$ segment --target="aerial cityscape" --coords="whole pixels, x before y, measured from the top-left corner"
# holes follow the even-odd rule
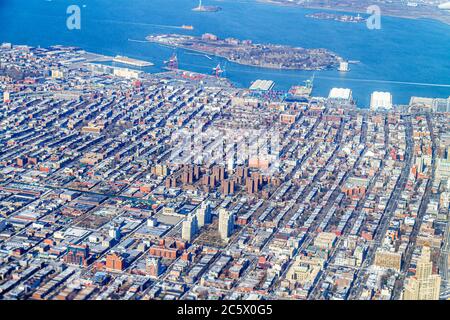
[[[421,76],[422,62],[405,61],[417,76],[376,74],[376,63],[357,51],[347,51],[320,41],[291,42],[285,37],[264,39],[260,34],[234,32],[226,19],[220,18],[223,28],[211,26],[233,6],[273,12],[282,20],[284,12],[296,11],[305,24],[331,24],[340,28],[355,28],[365,33],[385,32],[377,19],[401,19],[402,23],[428,23],[450,31],[450,4],[445,1],[296,1],[198,1],[169,0],[170,10],[179,10],[185,22],[167,15],[165,22],[138,19],[105,42],[121,37],[123,47],[95,48],[83,32],[96,19],[82,16],[92,6],[104,6],[108,1],[79,2],[71,9],[59,1],[32,0],[31,17],[43,6],[52,14],[67,38],[43,34],[30,36],[0,14],[0,44],[0,300],[446,300],[450,298],[449,265],[450,225],[450,56],[438,54]],[[14,11],[26,5],[15,0],[4,6]],[[381,17],[366,10],[371,5],[379,6]],[[113,18],[96,21],[114,28],[115,23]],[[396,55],[396,41],[389,41],[391,54]],[[152,6],[132,0],[129,7]],[[372,79],[366,78],[362,69],[370,69]],[[209,28],[197,21],[212,19]],[[71,42],[70,32],[79,32]]]

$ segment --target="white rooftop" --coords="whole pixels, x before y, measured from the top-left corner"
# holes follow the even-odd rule
[[[251,87],[250,85],[250,90],[256,90],[267,91],[272,89],[274,85],[274,82],[270,80],[259,80],[259,79],[252,83]]]
[[[391,109],[392,107],[392,96],[390,92],[382,92],[376,91],[371,94],[371,103],[370,105],[371,109],[375,110],[380,108],[387,109]]]
[[[352,94],[352,93],[351,89],[345,88],[332,88],[329,94],[329,98],[332,99],[338,99],[347,100],[351,100]]]

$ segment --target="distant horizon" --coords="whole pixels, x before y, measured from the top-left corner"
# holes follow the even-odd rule
[[[238,22],[232,15],[236,8],[228,2],[221,3],[224,8],[223,12],[199,14],[185,19],[184,16],[190,14],[191,3],[180,2],[178,6],[183,14],[177,14],[173,22],[152,20],[150,24],[137,22],[132,16],[126,19],[126,12],[116,24],[113,13],[108,13],[106,18],[92,16],[89,12],[96,9],[99,4],[93,3],[85,8],[84,28],[78,31],[56,32],[42,32],[39,41],[31,30],[28,36],[23,33],[16,35],[25,39],[14,39],[10,37],[13,33],[8,32],[9,25],[6,17],[2,20],[6,28],[0,32],[0,40],[31,45],[48,46],[55,43],[80,47],[87,51],[114,56],[122,55],[154,62],[156,67],[147,71],[152,72],[159,71],[163,62],[171,55],[170,50],[149,45],[127,42],[128,38],[144,40],[145,36],[151,33],[165,33],[164,25],[172,24],[178,26],[185,24],[194,25],[194,31],[179,30],[180,32],[198,34],[210,32],[226,37],[231,36],[243,39],[247,38],[263,43],[298,45],[308,48],[327,47],[349,60],[360,60],[362,65],[353,65],[349,73],[343,74],[336,71],[325,71],[316,74],[314,93],[319,96],[326,96],[332,87],[347,87],[353,90],[355,98],[361,106],[368,106],[371,91],[388,91],[392,93],[395,104],[407,104],[411,96],[419,96],[439,98],[447,98],[450,94],[446,87],[450,82],[450,72],[434,72],[433,64],[423,68],[427,61],[432,61],[436,64],[438,60],[428,60],[424,57],[413,63],[420,65],[420,73],[414,65],[407,66],[404,62],[418,55],[411,55],[406,48],[401,50],[403,55],[382,54],[384,60],[363,52],[364,47],[357,39],[362,35],[368,37],[368,41],[383,41],[378,45],[370,45],[373,49],[393,46],[403,34],[429,34],[435,32],[437,41],[425,56],[436,56],[444,58],[446,50],[450,50],[450,46],[440,34],[448,34],[450,27],[441,22],[385,17],[382,30],[365,31],[364,26],[328,21],[310,20],[303,14],[318,11],[291,7],[281,7],[268,4],[240,4],[243,10],[247,11],[248,25],[260,24],[252,15],[256,11],[260,15],[271,10],[276,12],[267,18],[272,21],[281,14],[286,16],[285,21],[289,24],[294,22],[301,25],[300,30],[309,30],[313,24],[322,36],[314,38],[306,38],[299,42],[297,36],[282,35],[280,39],[272,38],[274,33],[269,30],[269,38],[256,34],[254,27],[240,28],[240,31],[231,29],[223,30],[219,25],[207,27],[213,21],[226,16],[232,25]],[[275,81],[275,89],[288,90],[290,86],[301,83],[312,76],[312,72],[282,72],[242,66],[228,63],[226,76],[238,87],[247,87],[257,79],[269,79]],[[210,60],[180,52],[180,66],[184,69],[201,73],[205,73],[219,62],[226,63],[221,59]],[[109,27],[112,22],[117,26],[117,32],[123,36],[115,36],[108,48],[104,47],[104,40],[93,40],[99,36],[90,31],[94,24],[100,33],[110,33],[105,27]],[[47,15],[58,17],[55,21],[65,21],[65,16],[59,11],[55,11],[60,5],[55,2],[44,2],[40,3],[45,7],[50,6]],[[332,48],[330,34],[343,36],[356,49],[347,49],[340,41],[332,40],[333,44],[340,48]],[[153,7],[152,11],[165,10],[158,6],[157,2],[144,3],[144,7]],[[11,25],[20,25],[21,15],[25,18],[29,15],[18,13],[15,20]],[[39,8],[31,7],[30,14],[39,12]],[[42,38],[42,34],[55,34],[50,38]],[[427,28],[420,33],[412,31],[423,27]],[[13,1],[5,5],[17,9]],[[125,19],[131,23],[122,23]],[[410,47],[410,43],[403,44]]]

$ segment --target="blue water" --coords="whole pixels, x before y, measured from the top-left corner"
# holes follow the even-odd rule
[[[327,96],[331,87],[347,87],[353,89],[353,94],[361,108],[368,105],[371,91],[379,90],[393,92],[394,103],[408,103],[411,96],[450,97],[450,87],[423,86],[417,83],[450,84],[450,26],[432,20],[412,20],[382,16],[382,30],[369,30],[364,23],[356,24],[307,19],[304,14],[318,11],[256,3],[251,0],[239,1],[208,1],[208,4],[221,6],[224,10],[214,13],[198,13],[190,10],[198,3],[194,0],[0,0],[0,42],[46,46],[58,44],[79,46],[89,51],[110,55],[125,55],[155,62],[155,67],[145,69],[150,72],[160,71],[164,61],[172,55],[173,49],[148,43],[134,42],[128,39],[142,40],[150,33],[184,33],[196,35],[210,32],[222,37],[234,37],[262,43],[272,43],[313,48],[318,47],[330,49],[346,59],[362,61],[356,65],[351,65],[351,71],[343,74],[333,70],[316,72],[314,95]],[[248,87],[254,79],[270,79],[276,82],[276,89],[284,90],[311,77],[312,72],[294,71],[282,71],[249,67],[226,62],[218,58],[212,59],[178,50],[180,68],[210,74],[214,66],[220,61],[226,70],[225,76],[238,86]],[[66,28],[67,6],[77,4],[81,9],[81,30],[70,31]],[[195,26],[195,31],[172,28],[183,24]],[[417,84],[401,84],[395,82],[405,82]]]

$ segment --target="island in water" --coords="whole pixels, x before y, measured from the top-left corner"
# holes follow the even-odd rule
[[[210,6],[202,5],[202,0],[199,0],[199,5],[196,7],[192,9],[192,11],[201,12],[216,12],[221,10],[221,7],[217,6]]]
[[[150,35],[145,38],[150,42],[157,43],[162,45],[194,51],[210,55],[218,56],[227,59],[228,61],[244,65],[267,68],[276,69],[309,70],[323,70],[337,67],[343,59],[333,52],[323,48],[311,49],[271,44],[256,44],[249,40],[242,40],[231,38],[221,39],[215,35],[207,32],[200,37],[176,34],[168,34]]]
[[[261,2],[276,5],[305,8],[317,10],[328,10],[337,12],[373,14],[370,9],[372,5],[378,6],[384,16],[389,16],[406,18],[411,19],[433,19],[450,25],[449,3],[444,0],[436,1],[419,1],[391,0],[387,1],[383,0],[374,1],[370,0],[299,0],[295,1],[289,0],[252,0],[255,2]]]
[[[360,15],[349,15],[337,14],[322,12],[317,12],[319,13],[315,13],[306,15],[307,18],[317,19],[320,20],[330,20],[347,23],[360,23],[366,21],[366,19]]]

